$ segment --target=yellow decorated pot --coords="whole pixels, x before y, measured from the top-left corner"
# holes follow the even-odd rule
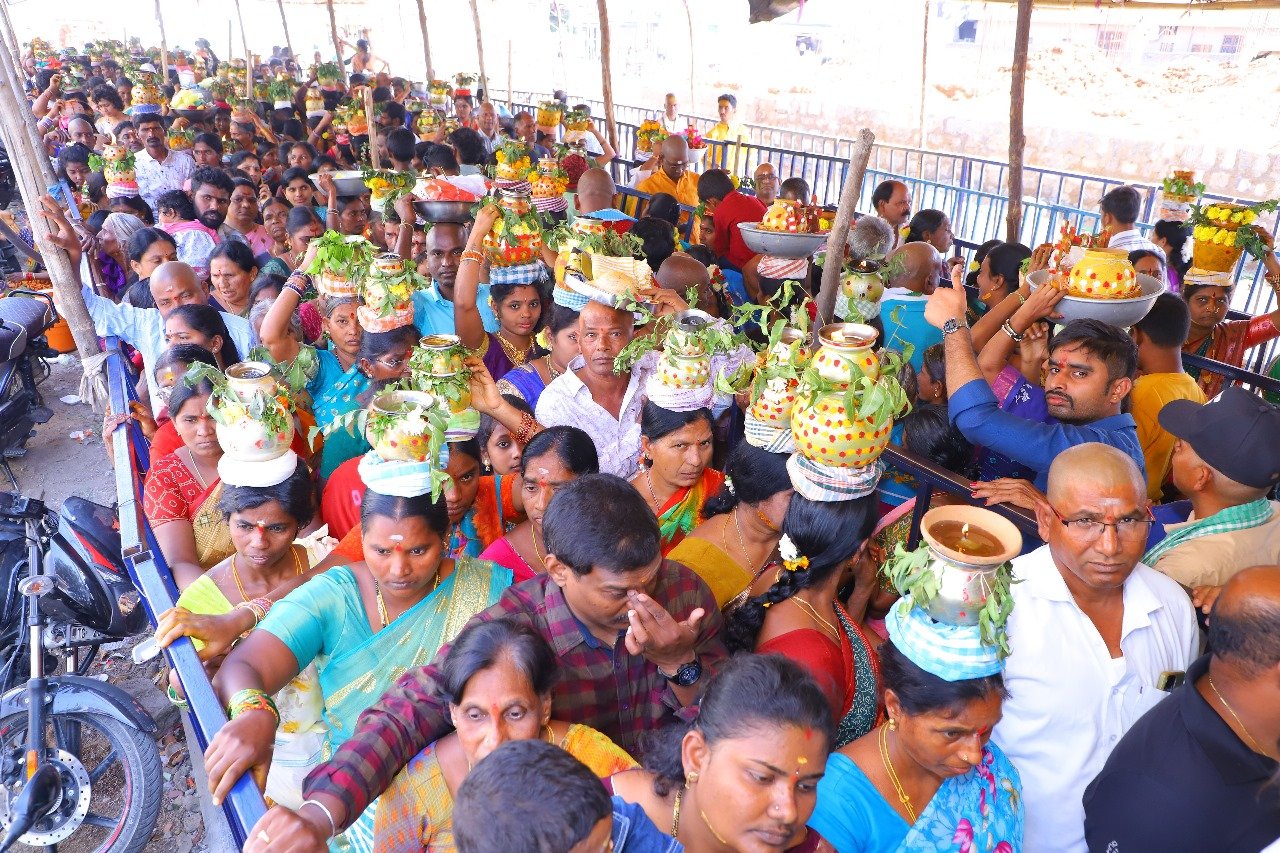
[[[879,457],[889,442],[894,420],[889,418],[880,423],[851,419],[845,411],[843,393],[829,392],[819,396],[811,402],[806,398],[798,398],[791,411],[791,427],[798,451],[807,458],[822,464],[839,467],[862,467],[872,463]]]
[[[1130,298],[1141,294],[1141,288],[1137,281],[1135,269],[1128,259],[1128,253],[1120,249],[1090,248],[1085,251],[1080,259],[1072,267],[1068,277],[1068,291],[1071,296],[1090,299],[1107,299]]]
[[[431,434],[422,418],[406,417],[404,421],[397,422],[379,436],[374,436],[371,430],[366,429],[366,438],[379,456],[385,461],[404,461],[419,462],[427,460],[431,454]],[[407,411],[415,404],[423,409],[431,409],[437,402],[431,394],[412,391],[395,391],[378,394],[369,405],[373,413],[384,414],[394,414]]]
[[[657,369],[659,380],[670,387],[683,390],[689,390],[704,387],[710,380],[710,355],[684,356],[666,352],[659,360]]]
[[[880,362],[873,348],[878,333],[872,326],[853,323],[834,323],[823,327],[819,332],[820,347],[812,360],[818,372],[826,381],[846,386],[850,379],[850,364],[856,365],[860,371],[874,382],[878,379],[880,372]]]
[[[768,381],[767,387],[753,403],[749,411],[750,417],[758,422],[783,429],[789,426],[792,408],[795,404],[797,382],[779,378],[775,378]]]

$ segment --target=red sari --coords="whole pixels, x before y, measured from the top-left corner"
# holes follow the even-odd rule
[[[144,513],[153,528],[175,521],[188,521],[192,525],[198,563],[206,570],[232,555],[234,551],[225,517],[217,507],[223,484],[218,480],[203,487],[175,451],[162,457],[151,467],[145,483],[143,493]]]
[[[1280,331],[1272,321],[1269,315],[1260,315],[1250,319],[1227,321],[1217,324],[1209,335],[1199,341],[1188,341],[1182,348],[1182,352],[1199,355],[1241,368],[1248,350],[1280,336]],[[1211,399],[1220,393],[1224,380],[1222,375],[1188,365],[1185,371],[1196,379],[1206,398]]]

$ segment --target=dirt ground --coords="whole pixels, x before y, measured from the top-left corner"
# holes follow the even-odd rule
[[[51,365],[51,374],[40,387],[45,403],[55,414],[48,423],[38,426],[26,456],[11,463],[23,493],[39,497],[54,508],[73,494],[110,507],[115,502],[114,478],[101,437],[102,421],[87,404],[62,402],[61,397],[78,394],[81,369],[75,356],[66,356]],[[130,655],[131,641],[122,648],[102,654],[89,674],[103,677],[137,697],[158,722],[157,740],[164,774],[163,800],[159,820],[146,850],[150,853],[204,853],[212,848],[204,841],[205,832],[183,728],[175,710],[157,687],[162,678],[160,658],[135,666]],[[119,813],[97,806],[111,801],[110,773],[102,790],[95,789],[93,804],[99,814]],[[95,846],[87,835],[80,839],[78,833],[59,846],[59,850],[77,852]],[[19,845],[18,849],[34,849]]]

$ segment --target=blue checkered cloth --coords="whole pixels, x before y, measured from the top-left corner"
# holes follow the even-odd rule
[[[536,260],[528,263],[509,266],[491,266],[490,270],[489,281],[490,286],[517,285],[525,285],[534,284],[548,280],[548,276],[545,265],[540,261]]]
[[[948,682],[976,679],[1000,673],[1002,669],[997,647],[984,644],[981,639],[979,626],[960,626],[937,622],[921,608],[916,606],[911,596],[904,596],[890,610],[886,617],[886,627],[890,638],[896,648],[922,669]]]

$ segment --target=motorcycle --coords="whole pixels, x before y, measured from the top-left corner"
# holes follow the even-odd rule
[[[163,787],[162,765],[155,738],[156,724],[138,701],[117,686],[86,676],[101,647],[149,630],[145,608],[125,569],[113,510],[77,497],[69,497],[57,513],[38,500],[0,491],[0,690],[0,853],[17,844],[52,847],[74,836],[77,849],[129,853],[145,849],[158,819]]]
[[[27,442],[34,434],[34,427],[49,421],[53,413],[45,406],[38,388],[37,371],[41,371],[40,382],[49,375],[49,367],[45,359],[57,358],[58,354],[47,343],[45,333],[58,319],[49,294],[26,290],[15,290],[0,299],[0,465],[15,490],[19,487],[9,461],[25,455]]]

